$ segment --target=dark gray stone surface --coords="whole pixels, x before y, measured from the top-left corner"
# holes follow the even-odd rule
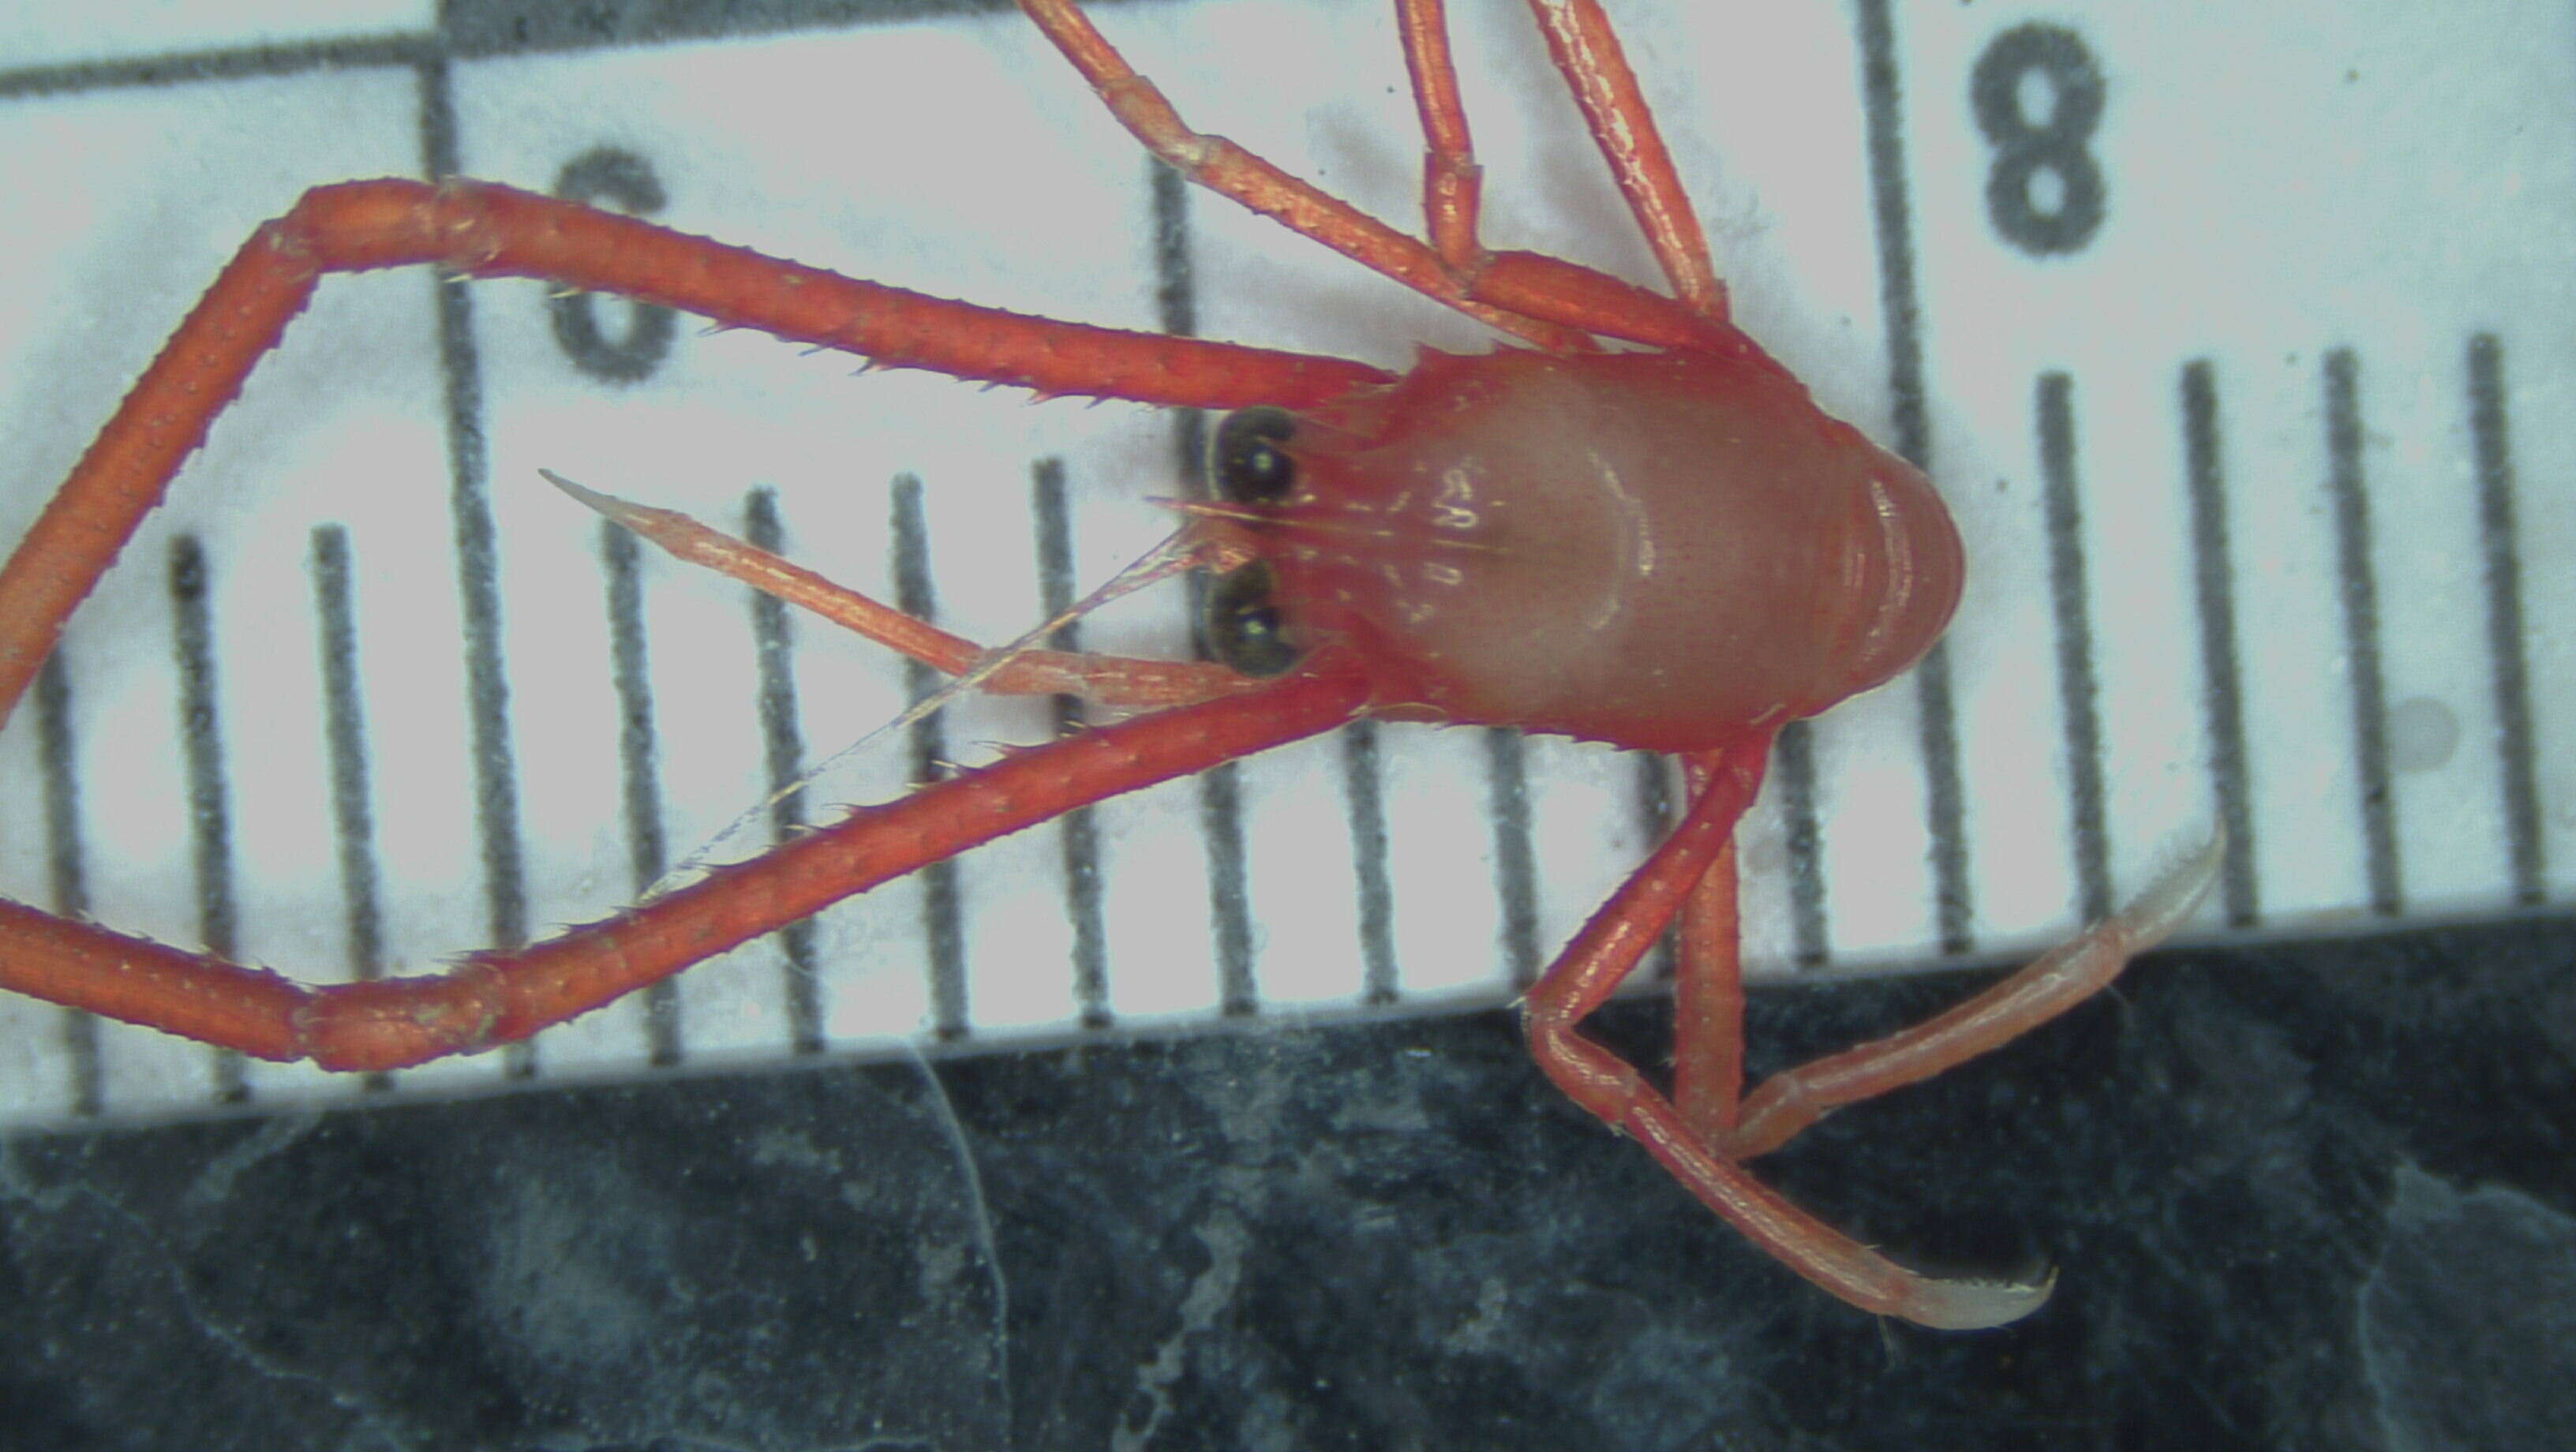
[[[2576,931],[2535,922],[2150,960],[2112,996],[1985,1063],[1831,1120],[1765,1163],[1765,1175],[1835,1222],[1916,1262],[1995,1271],[2057,1265],[2057,1300],[2021,1326],[1964,1336],[1883,1323],[1827,1300],[1749,1250],[1627,1145],[1557,1099],[1526,1062],[1508,1015],[1234,1034],[940,1063],[848,1066],[19,1139],[0,1157],[0,1445],[12,1448],[2161,1448],[2557,1448],[2576,1438]],[[1754,1008],[1758,1057],[1779,1062],[1913,1020],[1962,990],[1956,980],[1762,994]],[[1619,1005],[1603,1032],[1641,1050],[1663,1030],[1662,1004]]]

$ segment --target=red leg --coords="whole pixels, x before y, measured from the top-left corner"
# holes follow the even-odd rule
[[[1673,1102],[1691,1134],[1713,1145],[1735,1129],[1742,1083],[1744,994],[1741,975],[1738,903],[1739,877],[1735,843],[1731,833],[1716,859],[1685,900],[1680,913],[1675,995]],[[1704,793],[1725,762],[1719,753],[1687,759],[1687,779],[1693,800]]]
[[[0,987],[272,1060],[312,1059],[331,1070],[384,1070],[523,1039],[874,886],[1080,806],[1331,729],[1353,718],[1366,694],[1356,676],[1329,671],[1292,676],[1252,691],[1086,732],[926,786],[893,803],[863,808],[746,863],[725,867],[633,910],[517,952],[476,954],[435,975],[305,987],[274,975],[0,902]]]
[[[1592,918],[1533,990],[1526,1006],[1526,1028],[1533,1054],[1552,1080],[1587,1111],[1634,1137],[1693,1194],[1769,1254],[1829,1292],[1862,1309],[1955,1330],[2001,1324],[2028,1314],[2046,1300],[2050,1286],[1936,1280],[1899,1266],[1798,1209],[1693,1134],[1675,1108],[1639,1071],[1578,1032],[1579,1022],[1613,993],[1719,857],[1758,786],[1770,741],[1765,736],[1719,754],[1711,779],[1675,832]]]
[[[13,708],[62,628],[249,373],[306,303],[322,274],[429,262],[469,276],[522,276],[654,302],[816,346],[862,354],[885,366],[917,367],[1056,394],[1082,394],[1221,409],[1256,403],[1305,408],[1390,379],[1378,370],[1346,361],[1037,319],[859,281],[565,202],[488,184],[389,179],[316,188],[246,243],[127,396],[0,573],[0,721]]]
[[[1388,380],[1376,369],[1336,360],[1032,319],[844,278],[567,203],[485,184],[385,180],[318,188],[251,238],[145,372],[0,574],[0,717],[23,692],[63,625],[326,273],[428,262],[473,276],[526,276],[634,297],[872,359],[1037,389],[1221,408],[1263,401],[1304,408]],[[388,1068],[523,1037],[888,878],[1077,806],[1327,728],[1351,716],[1360,692],[1348,678],[1309,674],[1024,753],[801,838],[766,858],[722,871],[631,913],[520,952],[479,955],[435,977],[306,989],[265,973],[0,904],[0,986],[270,1058],[313,1057],[336,1069]],[[1185,669],[1165,677],[1111,663],[1064,665],[1053,674],[1105,676],[1109,690],[1149,699],[1217,697],[1219,690]],[[973,643],[951,637],[914,642],[915,654],[976,655]],[[1053,687],[1045,662],[1024,671]]]
[[[1450,46],[1443,0],[1397,0],[1398,22],[1417,109],[1425,133],[1424,204],[1426,227],[1434,250],[1453,273],[1472,276],[1485,252],[1478,237],[1482,168],[1475,160]]]
[[[1923,1080],[2001,1045],[2073,1008],[2108,985],[2133,957],[2169,935],[2205,896],[2225,858],[2223,836],[2163,873],[2130,905],[1986,991],[1921,1025],[1775,1075],[1745,1100],[1740,1124],[1717,1144],[1731,1157],[1748,1158],[1771,1151],[1835,1108]]]
[[[1225,139],[1191,130],[1154,85],[1134,71],[1071,0],[1020,0],[1021,6],[1091,85],[1118,120],[1154,155],[1197,183],[1432,298],[1553,352],[1590,351],[1589,333],[1664,347],[1730,350],[1743,345],[1731,330],[1692,307],[1560,259],[1525,252],[1478,253],[1475,271],[1460,271],[1436,251]],[[1464,124],[1456,107],[1453,80],[1445,95],[1419,98],[1438,153],[1447,121],[1457,123],[1448,141],[1464,156]],[[1455,196],[1435,204],[1434,226],[1453,230],[1473,217]],[[1404,16],[1409,54],[1418,45],[1411,31],[1439,24],[1439,5],[1431,2]]]
[[[1530,7],[1608,165],[1681,301],[1703,317],[1720,322],[1728,316],[1724,288],[1717,278],[1705,235],[1619,42],[1597,0],[1530,0]]]

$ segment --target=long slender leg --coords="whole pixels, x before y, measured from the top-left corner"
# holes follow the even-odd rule
[[[1465,283],[1432,249],[1225,138],[1189,129],[1157,86],[1137,73],[1071,0],[1022,0],[1022,8],[1083,76],[1115,116],[1152,154],[1195,182],[1422,293],[1501,330],[1552,351],[1581,351],[1589,341],[1556,325],[1474,302]]]
[[[1444,0],[1397,0],[1397,16],[1417,109],[1425,135],[1424,204],[1426,228],[1434,250],[1453,273],[1472,274],[1482,261],[1483,249],[1478,238],[1482,169],[1475,159],[1449,41]]]
[[[2207,893],[2224,861],[2225,841],[2221,835],[2164,873],[2125,908],[1986,991],[1921,1025],[1777,1074],[1746,1098],[1738,1127],[1716,1143],[1721,1151],[1740,1160],[1771,1151],[1834,1108],[1920,1081],[1999,1046],[2078,1005],[2110,983],[2133,957],[2169,935]]]
[[[1685,1187],[1757,1245],[1821,1288],[1862,1309],[1956,1330],[2001,1324],[2034,1311],[2049,1295],[2048,1286],[1937,1280],[1904,1268],[1844,1236],[1771,1191],[1689,1131],[1677,1110],[1630,1065],[1577,1031],[1581,1019],[1609,997],[1680,908],[1683,899],[1720,856],[1759,784],[1768,737],[1727,750],[1680,826],[1577,935],[1528,997],[1525,1027],[1533,1054],[1552,1081],[1586,1110],[1637,1139]]]
[[[864,282],[547,197],[481,183],[389,179],[316,188],[245,244],[129,393],[0,573],[0,721],[14,706],[63,627],[218,414],[307,301],[322,274],[430,262],[469,276],[519,276],[627,296],[896,366],[922,368],[1054,394],[1085,394],[1169,405],[1228,408],[1254,403],[1307,408],[1390,378],[1377,369],[1340,360],[1030,318]]]
[[[1160,90],[1134,70],[1071,0],[1019,0],[1023,9],[1092,86],[1117,119],[1155,155],[1197,183],[1434,299],[1553,352],[1589,351],[1591,333],[1663,347],[1729,349],[1742,345],[1738,336],[1702,311],[1579,265],[1529,252],[1484,253],[1477,272],[1455,271],[1433,247],[1406,235],[1227,140],[1188,128]]]
[[[1769,742],[1767,734],[1707,755],[1711,768],[1682,821],[1648,859],[1592,917],[1531,989],[1525,1002],[1525,1025],[1537,1059],[1575,1100],[1616,1125],[1633,1096],[1654,1093],[1638,1072],[1575,1032],[1581,1021],[1608,1000],[1730,843],[1734,827],[1758,790]]]
[[[278,976],[0,902],[0,987],[278,1061],[309,1057],[331,1070],[386,1070],[522,1039],[895,877],[1083,805],[1333,728],[1350,720],[1365,699],[1365,684],[1349,673],[1288,676],[1261,689],[1120,723],[1021,752],[880,806],[866,807],[745,863],[729,866],[616,917],[519,951],[476,954],[434,975],[302,987]]]
[[[1724,321],[1728,312],[1724,287],[1717,277],[1706,237],[1623,50],[1597,0],[1529,0],[1556,65],[1568,83],[1598,147],[1681,302],[1712,321]]]
[[[1552,55],[1635,217],[1682,304],[1713,322],[1725,322],[1728,309],[1703,230],[1614,32],[1594,0],[1530,0]],[[1452,60],[1443,0],[1396,0],[1399,24],[1426,141],[1424,196],[1426,221],[1433,248],[1454,273],[1473,279],[1492,260],[1477,238],[1482,168],[1476,163]]]
[[[1735,844],[1731,834],[1724,848],[1684,901],[1679,918],[1675,992],[1673,1099],[1684,1124],[1701,1141],[1715,1145],[1735,1129],[1742,1084],[1744,995],[1741,975],[1738,901],[1739,879]],[[1693,800],[1703,793],[1724,763],[1722,753],[1711,753],[1687,759],[1685,773]]]

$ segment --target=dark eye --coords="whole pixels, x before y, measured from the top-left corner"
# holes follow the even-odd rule
[[[1230,502],[1252,504],[1273,503],[1287,497],[1295,481],[1295,463],[1282,446],[1295,434],[1295,417],[1281,408],[1262,406],[1237,410],[1225,416],[1216,426],[1210,448],[1209,476],[1216,497]]]
[[[1256,562],[1217,577],[1208,591],[1204,630],[1209,655],[1244,676],[1267,678],[1282,675],[1296,665],[1300,653],[1287,639],[1281,614],[1271,599],[1276,581],[1267,562]]]

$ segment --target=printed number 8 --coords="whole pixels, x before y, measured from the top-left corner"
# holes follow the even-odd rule
[[[1986,187],[1990,218],[2005,239],[2034,255],[2066,254],[2082,248],[2102,223],[2106,189],[2099,163],[2085,148],[2103,114],[2105,87],[2099,67],[2079,37],[2069,29],[2034,23],[2005,32],[1990,44],[1972,72],[1971,99],[1977,123],[1996,152]],[[2035,125],[2024,110],[2023,91],[2033,73],[2044,79],[2051,99],[2043,120]]]

